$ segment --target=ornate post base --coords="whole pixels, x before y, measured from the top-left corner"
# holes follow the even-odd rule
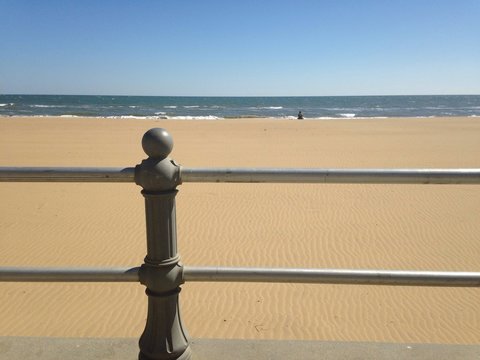
[[[181,290],[177,288],[170,293],[156,294],[147,289],[146,293],[148,297],[148,313],[146,327],[140,339],[139,344],[140,349],[139,360],[168,360],[173,359],[186,360],[191,359],[191,353],[188,341],[188,336],[181,322],[178,301],[178,295]]]

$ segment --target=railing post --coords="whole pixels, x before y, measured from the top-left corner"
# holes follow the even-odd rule
[[[177,192],[176,186],[180,184],[179,167],[171,159],[167,158],[173,147],[173,140],[165,129],[155,128],[146,132],[142,139],[142,146],[148,157],[135,167],[135,182],[143,188],[142,193],[145,199],[147,238],[147,254],[140,270],[140,282],[147,287],[146,292],[148,299],[148,312],[146,326],[139,342],[140,351],[139,360],[174,359],[186,360],[191,358],[188,336],[181,321],[178,296],[181,290],[179,286],[183,283],[182,276],[183,268],[177,252],[175,198]]]

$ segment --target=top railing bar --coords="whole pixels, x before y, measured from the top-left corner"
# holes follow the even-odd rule
[[[71,167],[0,167],[0,182],[134,182],[134,178],[135,168],[115,168]]]
[[[480,184],[480,169],[309,169],[293,168],[289,169],[283,168],[194,168],[180,167],[180,182],[211,182],[250,183],[347,183],[370,184]],[[0,167],[0,182],[134,182],[135,168],[52,167]]]
[[[472,169],[294,169],[272,168],[189,168],[181,167],[181,182],[218,182],[241,183],[347,183],[370,184],[480,184],[480,169],[476,168]]]

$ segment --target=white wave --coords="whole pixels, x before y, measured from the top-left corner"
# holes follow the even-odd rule
[[[62,118],[75,118],[79,117],[78,115],[64,114],[59,116]]]
[[[222,119],[221,117],[211,116],[213,115],[203,116],[167,116],[159,114],[155,116],[139,116],[131,115],[111,116],[107,116],[104,118],[113,119],[128,119],[149,120],[167,119],[172,120],[213,120]]]
[[[201,106],[196,105],[193,105],[189,106],[183,106],[183,108],[198,108]]]
[[[152,120],[167,119],[168,117],[164,115],[158,115],[154,116],[150,115],[146,116],[128,115],[117,115],[113,116],[106,116],[102,118],[113,119],[124,119],[129,120],[127,119],[146,120]],[[96,117],[98,116],[93,116]]]
[[[164,108],[175,109],[178,107],[176,106],[164,106]]]
[[[341,116],[347,118],[354,118],[356,114],[352,113],[340,113],[342,114],[338,114]]]
[[[274,110],[283,109],[283,107],[281,106],[271,106],[267,107],[260,107],[260,109],[265,109]]]
[[[159,111],[161,112],[155,112],[155,115],[166,115],[166,112],[165,112]]]
[[[108,116],[107,118],[125,119],[140,119],[157,118],[155,117],[142,116],[126,115],[122,115],[120,116]]]
[[[63,105],[46,105],[37,104],[33,105],[29,105],[29,107],[42,108],[63,108],[67,106]]]
[[[323,110],[334,111],[350,110],[352,109],[348,109],[344,107],[319,107],[319,109]]]
[[[214,120],[223,119],[221,118],[216,116],[210,115],[206,116],[169,116],[165,117],[168,119],[177,120]]]
[[[13,103],[8,103],[4,104],[0,104],[0,107],[12,106],[15,104]]]
[[[130,105],[132,106],[127,106],[130,108],[136,108],[139,106]]]

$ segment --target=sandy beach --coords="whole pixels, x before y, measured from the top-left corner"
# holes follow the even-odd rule
[[[480,271],[480,185],[375,185],[259,184],[188,184],[180,185],[177,200],[177,216],[179,251],[186,265],[461,271]],[[193,167],[407,168],[480,168],[480,118],[443,118],[365,119],[310,121],[260,119],[200,121],[139,120],[90,118],[0,117],[0,166],[76,166],[133,167],[146,157],[140,144],[143,133],[153,127],[163,127],[172,134],[175,144],[171,157],[182,165]],[[439,288],[337,285],[186,283],[181,294],[181,309],[184,322],[192,338],[288,339],[473,344],[480,343],[480,288]],[[143,197],[135,184],[39,183],[0,183],[0,266],[123,266],[140,266],[145,255],[145,226]],[[0,336],[139,337],[145,327],[146,299],[143,286],[136,284],[0,283]]]

